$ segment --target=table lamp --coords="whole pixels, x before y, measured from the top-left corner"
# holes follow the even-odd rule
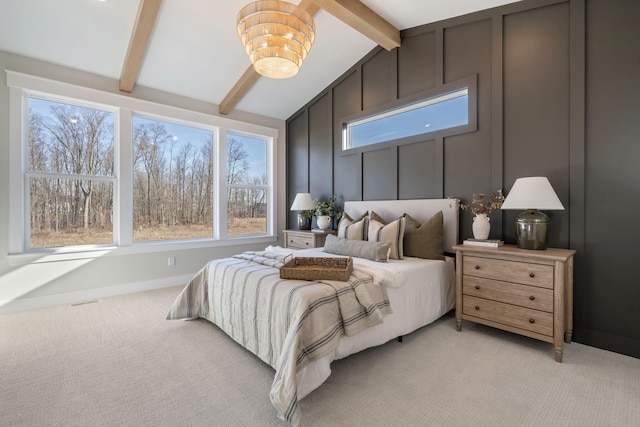
[[[538,210],[565,210],[549,181],[546,177],[526,177],[517,179],[503,203],[501,209],[506,210],[514,210],[527,209],[518,215],[515,222],[516,228],[516,238],[518,247],[523,249],[542,250],[547,249],[550,227],[550,221],[548,216]]]
[[[303,211],[315,210],[315,205],[311,196],[310,193],[297,193],[297,194],[290,209],[292,211],[299,211],[297,215],[297,226],[299,230],[310,230],[311,226],[311,218],[305,215]]]

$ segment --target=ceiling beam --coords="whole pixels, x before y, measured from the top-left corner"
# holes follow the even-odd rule
[[[128,48],[120,78],[119,90],[131,93],[136,82],[148,45],[162,2],[162,0],[140,0],[139,6],[135,23],[130,40]]]
[[[313,0],[317,5],[345,23],[377,43],[388,51],[401,46],[400,31],[379,15],[358,0]]]
[[[300,7],[306,10],[310,15],[314,16],[318,11],[320,7],[312,0],[301,0],[298,5]]]
[[[260,77],[251,64],[230,91],[225,97],[219,105],[219,114],[227,115],[240,101],[257,81]],[[298,6],[306,10],[312,17],[319,10],[319,6],[312,1],[314,0],[301,0]]]
[[[246,94],[249,90],[257,81],[260,77],[260,74],[256,72],[251,64],[219,105],[219,114],[227,115]]]

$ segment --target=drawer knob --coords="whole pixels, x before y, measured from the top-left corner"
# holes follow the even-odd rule
[[[534,278],[535,277],[535,273],[531,272],[533,273],[529,273],[529,277],[531,278]]]
[[[529,319],[529,323],[534,324],[535,322],[535,320],[533,319]]]
[[[475,310],[480,310],[480,306],[475,306]]]
[[[478,286],[477,284],[475,287],[476,290],[479,290],[480,288],[479,284]]]
[[[528,298],[532,301],[536,300],[535,299],[535,296],[531,296]]]
[[[307,245],[309,245],[309,242],[304,243]]]
[[[475,269],[478,270],[480,269],[480,266],[479,265],[475,265]]]

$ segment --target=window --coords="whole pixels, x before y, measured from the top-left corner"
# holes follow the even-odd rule
[[[267,176],[267,140],[248,137],[231,133],[227,135],[227,204],[228,208],[227,221],[227,231],[229,236],[256,235],[265,234],[267,229],[267,200],[269,190]]]
[[[352,149],[414,136],[427,134],[470,124],[469,89],[466,87],[415,103],[368,117],[346,123],[344,127],[343,138],[343,150]]]
[[[7,83],[10,89],[10,196],[13,203],[9,207],[10,220],[9,254],[21,254],[35,251],[78,252],[106,246],[142,247],[146,250],[167,250],[166,244],[180,245],[180,249],[238,243],[237,239],[252,243],[272,241],[275,228],[275,144],[278,132],[274,129],[121,96],[7,71]]]
[[[213,237],[213,174],[215,168],[213,164],[213,131],[135,116],[133,120],[133,161],[134,167],[133,190],[134,242],[174,240]]]
[[[28,183],[27,199],[30,225],[26,230],[30,248],[39,248],[113,243],[113,222],[114,154],[113,147],[114,125],[113,112],[53,101],[28,97],[27,168],[25,176]]]

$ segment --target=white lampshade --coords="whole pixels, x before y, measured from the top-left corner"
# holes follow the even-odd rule
[[[315,207],[313,200],[310,193],[297,193],[292,205],[291,206],[290,210],[294,211],[298,211],[313,210]]]
[[[524,178],[518,178],[503,202],[501,209],[506,210],[536,209],[541,210],[565,210],[549,181],[546,177],[526,177]]]

